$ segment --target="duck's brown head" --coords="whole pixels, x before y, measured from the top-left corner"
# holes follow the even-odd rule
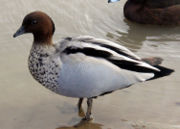
[[[14,37],[16,37],[23,34],[28,33],[32,33],[34,37],[34,43],[42,43],[51,44],[52,42],[52,37],[55,30],[55,26],[51,18],[46,14],[40,11],[36,11],[31,13],[27,15],[26,15],[21,26],[13,36]]]

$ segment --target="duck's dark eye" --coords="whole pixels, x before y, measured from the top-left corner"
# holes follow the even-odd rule
[[[33,25],[38,23],[37,20],[32,20],[31,24]]]

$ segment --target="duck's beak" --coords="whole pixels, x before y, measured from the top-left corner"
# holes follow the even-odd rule
[[[121,0],[108,0],[108,3],[111,3],[116,2]]]
[[[16,32],[13,36],[14,38],[21,35],[25,33],[25,30],[23,26],[21,26]]]

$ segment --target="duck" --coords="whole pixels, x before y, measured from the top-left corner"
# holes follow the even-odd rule
[[[78,98],[79,100],[77,105],[79,110],[82,108],[83,99],[87,98],[87,111],[83,119],[86,120],[91,120],[91,114],[93,99],[98,97],[112,92],[117,90],[126,88],[136,83],[151,80],[165,76],[170,75],[174,70],[158,65],[162,62],[161,58],[141,58],[122,45],[113,42],[105,39],[97,38],[90,36],[84,36],[70,37],[62,38],[58,43],[53,43],[53,35],[55,31],[55,25],[52,19],[45,13],[41,11],[35,11],[26,15],[24,18],[21,26],[16,32],[13,36],[14,38],[23,34],[30,33],[33,35],[33,41],[28,60],[28,67],[31,74],[35,80],[39,82],[43,86],[56,93],[64,96]]]
[[[127,1],[124,6],[124,15],[128,20],[142,24],[151,24],[158,25],[171,26],[175,26],[180,25],[180,13],[179,15],[180,9],[180,0],[141,0],[127,0]],[[108,0],[108,3],[120,1],[118,0]]]

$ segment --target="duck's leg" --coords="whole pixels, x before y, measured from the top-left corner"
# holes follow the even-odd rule
[[[82,107],[83,99],[84,98],[79,98],[78,105],[78,113],[80,117],[84,117],[85,115],[85,114]]]
[[[78,110],[82,109],[83,98],[79,98],[78,105]]]
[[[84,119],[85,120],[91,120],[92,119],[91,116],[91,112],[93,100],[93,98],[87,98],[87,110],[86,115]]]

